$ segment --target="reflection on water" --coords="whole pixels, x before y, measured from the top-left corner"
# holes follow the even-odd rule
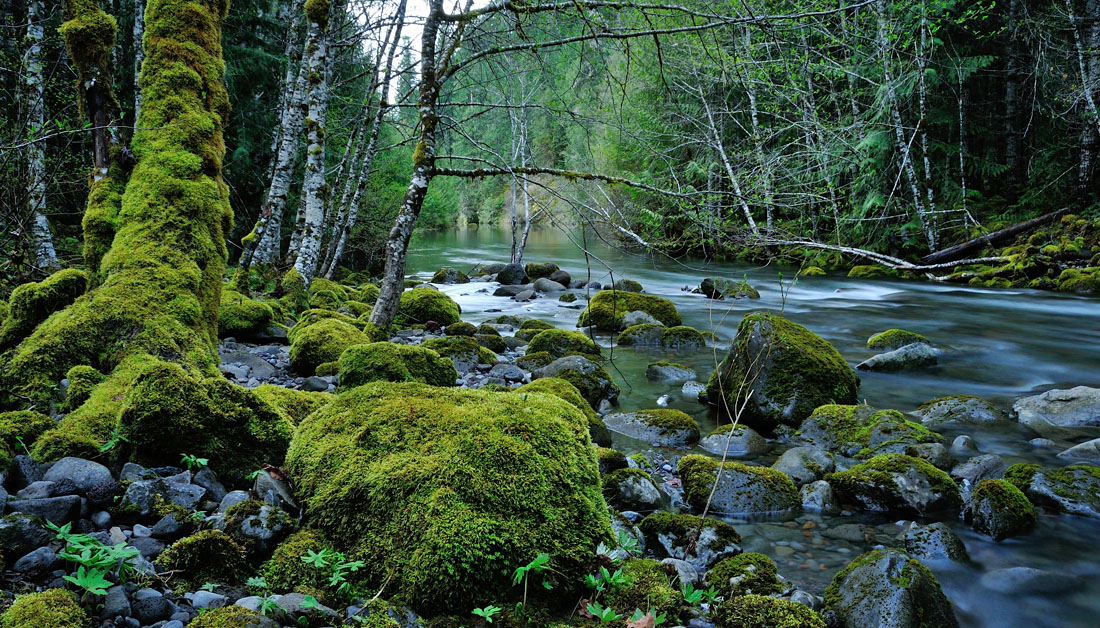
[[[588,235],[588,258],[577,246],[583,235],[549,229],[532,231],[524,259],[534,262],[554,262],[577,278],[609,283],[611,275],[638,280],[648,292],[673,300],[687,325],[717,333],[719,346],[705,351],[675,352],[615,348],[613,375],[623,390],[619,403],[626,410],[654,407],[659,396],[670,394],[670,405],[695,415],[706,433],[716,422],[697,402],[684,398],[679,385],[653,384],[644,377],[645,364],[660,358],[691,365],[705,382],[744,313],[754,309],[780,311],[830,341],[853,366],[873,354],[864,345],[871,334],[896,326],[919,333],[948,348],[935,367],[911,373],[861,373],[860,398],[877,407],[908,411],[927,400],[947,395],[970,394],[985,397],[1007,409],[1016,398],[1051,388],[1081,385],[1100,386],[1100,300],[1031,290],[990,290],[927,282],[850,280],[840,273],[791,281],[794,269],[672,259],[621,252]],[[965,626],[1097,626],[1100,615],[1100,522],[1065,516],[1042,517],[1034,534],[996,544],[970,531],[962,522],[948,522],[966,542],[973,566],[932,565]],[[857,544],[820,534],[829,527],[854,522],[854,517],[824,518],[799,517],[798,521],[737,524],[748,544],[776,559],[782,573],[805,588],[820,593],[834,573],[857,554],[878,543],[889,544],[888,528]],[[410,249],[409,272],[426,278],[443,265],[467,270],[478,263],[507,261],[511,250],[508,231],[482,229],[417,234]],[[573,328],[579,310],[548,297],[524,304],[493,296],[483,283],[442,287],[462,306],[463,318],[476,324],[505,312],[540,318],[563,328]],[[995,593],[977,584],[983,572],[1018,565],[1075,574],[1082,579],[1066,591],[1021,596]],[[968,431],[984,453],[997,453],[1009,460],[1056,464],[1049,454],[1034,451],[1021,430]],[[716,302],[687,291],[709,275],[748,279],[761,294],[760,300]],[[629,452],[648,449],[644,443],[621,441],[616,446]],[[803,549],[791,550],[790,531]],[[820,522],[820,527],[802,529],[806,521]]]

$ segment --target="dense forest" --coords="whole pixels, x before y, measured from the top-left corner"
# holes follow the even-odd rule
[[[0,628],[907,628],[1094,627],[1100,610],[1100,309],[1100,114],[1100,0],[645,2],[609,0],[19,0],[0,6],[0,119]]]

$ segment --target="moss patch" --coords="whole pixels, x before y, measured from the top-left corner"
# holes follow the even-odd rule
[[[789,600],[761,595],[746,595],[725,600],[716,606],[712,612],[711,617],[718,628],[826,628],[826,623],[822,616],[806,606]]]
[[[891,351],[910,344],[919,343],[931,345],[931,341],[923,335],[895,328],[875,334],[868,339],[867,344],[868,349],[879,351]]]
[[[601,445],[610,445],[611,441],[610,432],[600,417],[593,410],[574,385],[565,379],[557,378],[541,378],[514,389],[516,394],[524,395],[530,393],[545,393],[553,395],[567,402],[581,412],[586,417],[592,442]]]
[[[0,328],[0,351],[13,347],[32,332],[36,326],[54,313],[63,309],[72,303],[87,289],[87,275],[82,271],[74,269],[65,269],[54,273],[39,283],[32,282],[19,285],[13,290],[8,305],[8,314]]]
[[[927,461],[922,459],[900,454],[884,454],[875,457],[848,470],[827,475],[826,479],[842,500],[858,503],[871,510],[907,513],[922,516],[930,512],[946,510],[958,510],[962,504],[960,491],[950,476]],[[927,488],[931,493],[924,496],[922,488]]]
[[[290,354],[290,366],[299,374],[305,376],[313,375],[317,366],[324,363],[338,360],[342,353],[351,346],[370,343],[372,339],[365,333],[351,324],[332,318],[327,318],[318,321],[297,333],[291,343]]]
[[[712,586],[724,597],[728,600],[748,594],[766,595],[782,592],[785,587],[779,580],[776,567],[770,558],[763,554],[753,552],[722,559],[707,573],[707,583]]]
[[[63,589],[51,589],[38,593],[32,593],[18,596],[13,604],[0,617],[0,628],[84,628],[88,620],[86,613],[79,605],[75,594]]]
[[[578,319],[577,327],[585,328],[590,326],[600,331],[616,332],[624,329],[622,322],[623,316],[632,311],[642,311],[652,316],[664,325],[671,327],[680,325],[682,321],[680,315],[671,301],[655,296],[617,290],[608,290],[600,292],[593,297]]]
[[[429,288],[416,288],[403,292],[400,298],[398,310],[398,321],[405,324],[433,321],[444,326],[459,322],[461,310],[457,303],[443,292]]]
[[[354,345],[343,352],[339,358],[340,385],[342,389],[353,388],[373,381],[408,382],[418,382],[438,386],[454,386],[458,375],[451,360],[441,356],[433,350],[420,346],[401,345],[389,342],[377,342],[363,345]]]
[[[234,336],[249,336],[265,331],[271,324],[274,318],[274,312],[270,306],[262,302],[250,298],[240,293],[229,290],[222,290],[218,319],[220,337]]]
[[[573,354],[580,354],[594,356],[598,356],[602,353],[599,345],[582,333],[577,331],[554,329],[548,329],[538,333],[531,339],[527,350],[532,353],[545,352],[553,359]]]
[[[224,532],[217,530],[204,530],[174,543],[161,553],[157,560],[162,569],[175,572],[177,578],[183,580],[192,586],[198,586],[206,582],[233,584],[239,583],[248,570],[248,565],[243,548]]]

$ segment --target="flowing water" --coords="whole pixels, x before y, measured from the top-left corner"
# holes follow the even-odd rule
[[[946,349],[936,367],[901,373],[861,373],[860,399],[876,407],[909,411],[932,398],[962,394],[979,395],[1008,410],[1015,399],[1052,389],[1079,385],[1100,386],[1100,300],[1031,290],[988,290],[933,282],[857,280],[838,274],[792,280],[795,269],[663,258],[622,252],[589,235],[586,239],[589,257],[577,246],[583,235],[550,229],[531,232],[524,261],[556,263],[575,278],[610,283],[611,277],[638,280],[648,293],[671,299],[688,325],[717,334],[714,349],[687,351],[614,349],[614,368],[608,368],[622,389],[619,404],[624,411],[657,407],[656,399],[669,394],[669,405],[695,416],[706,435],[716,424],[704,406],[680,393],[680,384],[649,383],[643,374],[647,363],[661,358],[693,366],[703,383],[722,354],[744,313],[758,308],[780,312],[830,341],[853,366],[873,354],[864,345],[871,334],[895,327],[923,334]],[[970,530],[962,521],[946,521],[966,543],[972,561],[969,565],[930,563],[965,627],[1100,627],[1100,521],[1069,515],[1041,515],[1034,533],[996,543]],[[821,594],[835,572],[860,553],[877,545],[901,546],[897,526],[883,519],[858,515],[831,517],[802,515],[785,520],[733,522],[745,540],[745,551],[760,551],[775,559],[781,573],[804,589]],[[482,229],[418,234],[410,248],[409,272],[426,279],[439,267],[452,266],[468,272],[475,264],[508,261],[511,237],[507,231]],[[462,306],[463,319],[476,324],[505,313],[546,320],[562,328],[573,328],[584,298],[571,305],[546,296],[524,304],[491,295],[495,284],[473,283],[441,287]],[[1008,461],[1059,465],[1055,450],[1037,450],[1026,442],[1034,436],[1011,426],[994,430],[967,429],[982,453],[998,453]],[[691,292],[705,276],[747,279],[762,294],[759,300],[713,301]],[[989,572],[1007,567],[1032,567],[1074,577],[1042,578],[1016,589]],[[616,436],[615,447],[628,453],[654,451],[650,445]],[[866,523],[864,539],[843,540],[836,526]],[[945,432],[947,444],[960,432]]]

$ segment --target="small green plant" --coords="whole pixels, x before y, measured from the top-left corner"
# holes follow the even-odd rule
[[[692,583],[689,582],[682,585],[682,592],[683,598],[685,602],[694,606],[699,604],[704,599],[704,591],[696,589]]]
[[[112,432],[111,436],[108,441],[103,444],[99,449],[100,453],[105,453],[110,451],[123,442],[129,442],[129,439],[121,434],[117,426]]]
[[[525,607],[527,599],[529,574],[545,574],[549,569],[550,555],[545,553],[541,553],[529,563],[516,569],[513,573],[513,585],[517,585],[523,582],[524,592],[521,606]],[[554,585],[544,576],[541,583],[544,588],[551,591]]]
[[[216,584],[208,582],[203,584],[200,588],[201,590],[209,592],[213,592],[215,588]]]
[[[200,458],[191,454],[183,454],[181,457],[181,463],[185,465],[188,470],[194,469],[200,469],[206,467],[209,462],[209,458]]]
[[[326,572],[329,580],[328,584],[340,595],[348,595],[351,587],[348,578],[349,574],[356,572],[366,564],[362,561],[350,561],[345,554],[326,548],[318,552],[311,550],[301,557],[301,560],[319,570]]]
[[[493,623],[493,616],[500,612],[503,608],[493,605],[489,605],[483,608],[475,608],[472,612],[473,614],[483,618],[488,623]]]
[[[636,537],[621,529],[617,531],[617,545],[614,549],[608,548],[602,541],[598,546],[596,551],[597,555],[606,556],[613,564],[617,564],[634,554],[638,553],[639,547],[639,543]]]
[[[22,450],[24,451],[25,455],[30,456],[30,452],[24,441],[23,436],[16,436],[15,439]]]
[[[267,589],[268,587],[267,583],[265,578],[261,576],[254,576],[247,579],[246,584],[247,587],[257,589]]]
[[[315,609],[320,607],[318,600],[313,596],[309,595],[305,595],[303,600],[300,605],[303,608],[308,610]]]
[[[614,572],[610,572],[606,567],[601,566],[597,574],[587,574],[585,577],[585,583],[587,587],[595,590],[597,594],[609,589],[613,591],[625,586],[630,586],[632,582],[631,578],[625,574],[621,568],[618,569]]]
[[[591,602],[587,604],[587,611],[594,617],[602,622],[611,622],[621,619],[623,617],[610,608],[604,608],[597,602]]]
[[[274,598],[274,596],[266,596],[261,598],[260,603],[259,610],[262,615],[267,616],[273,614],[277,611],[286,611]]]
[[[104,595],[109,587],[116,583],[125,583],[136,571],[131,561],[141,555],[140,551],[123,543],[110,546],[87,534],[71,533],[71,522],[60,526],[47,521],[46,526],[55,533],[56,538],[67,545],[58,553],[59,557],[78,566],[75,575],[68,575],[63,578],[93,595]],[[113,582],[108,576],[113,577]]]
[[[643,620],[646,616],[652,617],[654,628],[666,622],[667,618],[666,614],[657,614],[655,610],[651,607],[648,612],[644,612],[640,609],[636,608],[630,619],[631,622],[637,624]]]
[[[105,578],[106,571],[101,569],[92,569],[88,570],[85,566],[80,565],[74,575],[66,575],[62,578],[93,595],[106,595],[107,589],[115,584]]]
[[[708,604],[713,605],[722,600],[722,596],[720,596],[717,590],[712,586],[706,590],[702,591],[702,593]]]
[[[249,480],[255,480],[262,472],[263,474],[263,470],[255,470],[247,475],[246,478]]]

